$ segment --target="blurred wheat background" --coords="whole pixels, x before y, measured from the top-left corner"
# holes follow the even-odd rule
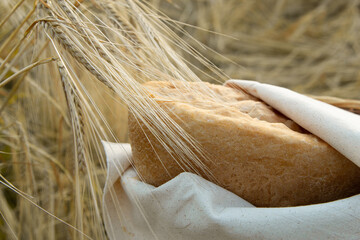
[[[2,0],[0,4],[0,193],[0,239],[106,239],[101,210],[101,197],[105,174],[105,163],[99,138],[128,143],[127,130],[127,106],[135,103],[130,98],[121,98],[122,90],[112,91],[114,87],[126,88],[127,79],[135,79],[139,82],[163,76],[197,78],[190,73],[195,73],[201,80],[220,83],[230,78],[246,79],[279,85],[307,94],[360,99],[360,2],[353,0],[336,1],[302,0],[269,0],[265,1],[209,0],[193,1],[189,0],[117,1],[104,0],[64,1]],[[91,53],[86,56],[103,67],[96,70],[100,76],[107,76],[107,71],[124,79],[124,85],[104,85],[94,73],[88,74],[92,65],[80,64],[78,59],[52,35],[46,30],[54,24],[53,19],[57,19],[64,33],[74,37],[74,43],[88,33],[92,44],[107,47],[102,49],[94,48],[102,58],[98,61]],[[123,6],[125,15],[117,15],[132,28],[126,31],[126,24],[119,28],[127,38],[120,45],[106,45],[106,38],[102,40],[100,31],[95,28],[110,19],[106,4],[121,12]],[[66,2],[68,9],[77,8],[96,23],[83,32],[74,33],[71,28],[79,29],[71,15],[61,10],[62,2]],[[161,56],[161,48],[154,45],[168,41],[168,55],[165,60],[157,60],[155,56]],[[106,58],[102,51],[117,56],[126,56],[125,64],[115,57],[108,60],[111,64],[99,61]],[[146,17],[160,32],[149,31],[141,24]],[[56,10],[51,19],[46,19],[47,4]],[[137,14],[148,6],[154,8],[140,18]],[[111,67],[117,64],[126,70],[113,73]],[[189,68],[182,66],[174,54],[179,55]],[[167,31],[167,27],[173,30],[176,35],[160,35]],[[156,41],[151,42],[145,36],[154,34]],[[59,56],[67,66],[57,65]],[[117,34],[105,29],[111,38]],[[85,103],[79,107],[84,109],[76,110],[80,100]],[[128,67],[129,63],[135,63],[133,68]],[[73,69],[66,73],[70,65]],[[82,145],[77,144],[83,138]],[[67,77],[74,81],[66,81]]]

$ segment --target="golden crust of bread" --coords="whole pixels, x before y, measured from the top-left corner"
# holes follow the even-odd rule
[[[307,133],[296,124],[257,99],[239,90],[221,86],[202,83],[183,83],[151,82],[144,85],[162,108],[187,132],[196,140],[211,160],[201,159],[215,177],[217,184],[245,199],[256,206],[263,207],[275,207],[305,205],[326,202],[347,197],[360,192],[360,169],[354,164],[322,140],[311,134]],[[135,119],[133,115],[129,113],[129,133],[133,155],[133,163],[138,173],[144,181],[155,186],[163,184],[184,171],[143,124]],[[202,94],[198,92],[203,90],[208,94]],[[206,174],[202,174],[206,178],[210,180]]]

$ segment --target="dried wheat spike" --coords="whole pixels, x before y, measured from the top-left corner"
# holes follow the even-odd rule
[[[135,34],[134,30],[132,30],[128,23],[124,22],[115,11],[112,6],[111,6],[108,4],[104,4],[104,8],[109,15],[110,16],[109,19],[111,23],[125,35],[125,37],[129,39],[132,44],[132,46],[138,49],[140,45],[140,41],[136,34]]]
[[[99,71],[89,62],[85,56],[85,54],[76,49],[76,47],[70,40],[62,30],[60,25],[57,20],[53,19],[51,20],[40,20],[40,22],[46,31],[64,47],[77,61],[81,64],[91,73],[101,82],[113,91],[115,91],[114,87],[105,79],[103,75],[101,75]]]
[[[76,88],[71,86],[68,80],[67,73],[64,66],[61,61],[58,61],[58,68],[60,75],[60,77],[63,88],[67,103],[74,133],[76,147],[76,151],[78,162],[79,168],[84,172],[85,160],[85,155],[86,157],[84,142],[84,134],[85,136],[84,127],[85,125],[81,106]]]
[[[95,41],[91,41],[90,36],[92,35],[88,32],[87,32],[85,28],[79,24],[79,22],[77,18],[69,8],[66,4],[64,0],[58,0],[57,2],[62,10],[63,10],[65,14],[66,14],[70,21],[81,34],[82,35],[84,40],[91,46],[95,47],[95,48],[101,57],[105,59],[107,62],[111,63],[111,60],[108,55]]]

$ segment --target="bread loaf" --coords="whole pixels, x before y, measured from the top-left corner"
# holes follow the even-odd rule
[[[210,159],[199,157],[215,179],[217,184],[234,193],[258,207],[271,207],[294,206],[321,203],[348,197],[360,192],[360,169],[354,164],[322,140],[304,130],[294,122],[279,113],[263,102],[240,90],[227,87],[202,83],[189,83],[149,82],[144,85],[151,96],[158,100],[160,107],[189,134],[194,138]],[[132,160],[137,172],[145,182],[157,186],[163,184],[184,171],[178,163],[149,130],[143,122],[137,120],[130,112],[129,117],[129,133],[133,155]],[[204,178],[211,180],[208,175],[202,174]]]

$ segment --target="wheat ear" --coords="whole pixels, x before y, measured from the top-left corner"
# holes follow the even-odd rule
[[[102,83],[113,91],[115,91],[114,87],[110,84],[108,80],[105,79],[95,67],[91,64],[87,58],[85,58],[83,53],[82,53],[78,50],[76,48],[71,42],[67,36],[63,32],[60,28],[61,28],[59,22],[58,24],[57,20],[53,19],[54,20],[40,20],[41,23],[46,31],[59,43],[81,64]]]
[[[74,134],[76,155],[80,169],[84,170],[85,159],[86,153],[85,155],[84,138],[85,133],[84,128],[84,122],[83,113],[81,105],[77,96],[77,92],[76,88],[72,87],[68,80],[67,73],[64,66],[61,61],[58,61],[58,68],[62,85],[67,103],[69,111],[73,129]]]
[[[140,41],[138,37],[136,35],[135,31],[133,31],[129,25],[129,24],[122,20],[120,16],[116,13],[115,9],[109,4],[104,4],[104,6],[103,6],[105,10],[109,15],[109,19],[112,24],[125,35],[132,44],[132,46],[138,49],[140,45]]]

